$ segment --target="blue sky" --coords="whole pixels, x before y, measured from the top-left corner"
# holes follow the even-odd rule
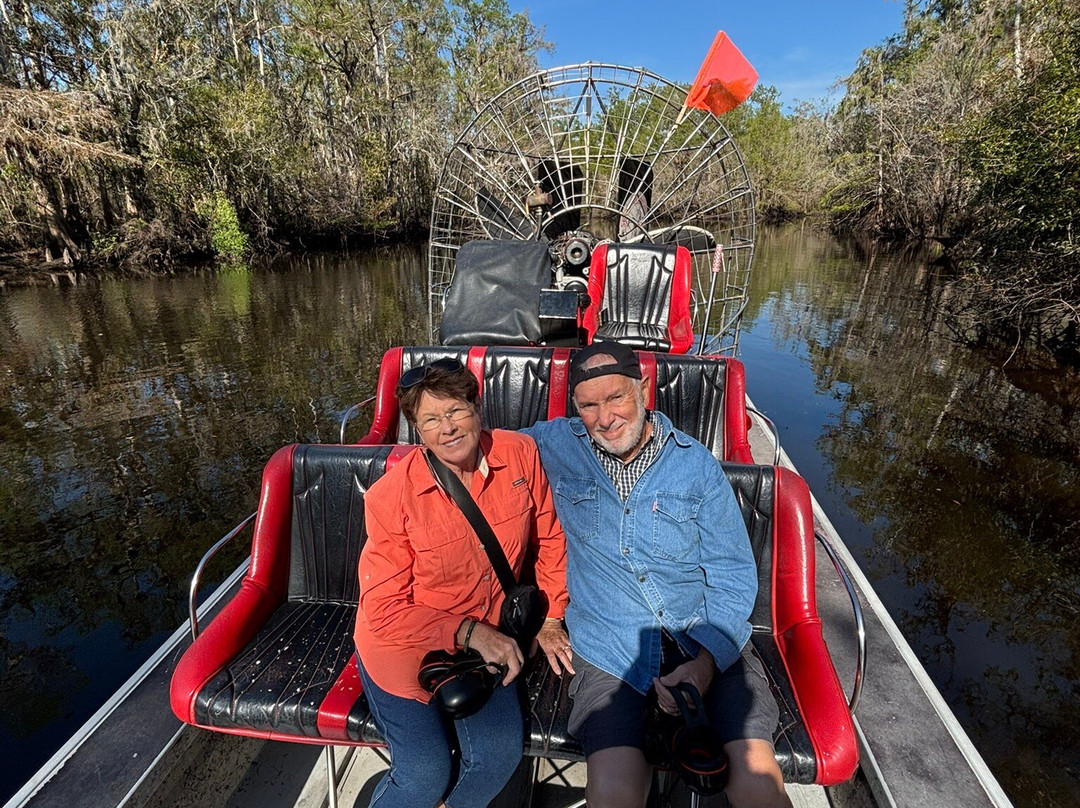
[[[902,0],[703,0],[539,0],[509,0],[514,10],[527,10],[533,23],[545,27],[546,39],[556,44],[555,53],[541,57],[542,68],[588,61],[603,61],[648,69],[672,81],[691,82],[717,30],[724,30],[757,70],[760,83],[776,86],[788,107],[798,100],[817,100],[825,97],[834,83],[851,72],[862,50],[881,43],[886,37],[901,32],[904,6]]]

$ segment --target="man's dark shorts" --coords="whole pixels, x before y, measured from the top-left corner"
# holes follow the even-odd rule
[[[647,698],[616,677],[593,666],[574,652],[573,665],[576,672],[570,684],[569,693],[573,701],[567,728],[582,745],[587,757],[596,751],[617,746],[645,747],[644,719]],[[762,739],[771,743],[779,718],[779,711],[760,663],[752,653],[749,642],[739,659],[726,670],[716,674],[704,700],[710,723],[724,744],[735,740]]]

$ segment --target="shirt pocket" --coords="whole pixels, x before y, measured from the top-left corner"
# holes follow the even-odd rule
[[[557,482],[555,488],[556,511],[568,536],[583,541],[595,540],[599,535],[600,513],[598,497],[598,483],[594,478],[562,477]]]
[[[696,564],[699,558],[700,536],[697,515],[703,501],[702,498],[682,493],[661,491],[656,494],[653,510],[654,515],[653,550],[656,555],[669,560],[686,561]]]
[[[500,543],[511,567],[517,576],[521,575],[520,569],[525,556],[532,529],[533,513],[531,497],[526,487],[524,485],[512,488],[499,498],[483,502],[481,510]]]
[[[470,529],[455,524],[437,523],[422,523],[410,532],[409,537],[414,556],[412,572],[414,587],[426,590],[445,590],[468,581],[476,574],[475,552],[472,545],[476,540]]]

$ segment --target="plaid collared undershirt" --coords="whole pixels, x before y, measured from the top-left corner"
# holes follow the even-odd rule
[[[589,437],[592,447],[607,475],[612,481],[621,500],[626,502],[635,485],[645,471],[657,457],[666,437],[663,424],[654,411],[649,410],[647,420],[652,426],[651,436],[632,460],[624,464],[621,459],[605,450]]]

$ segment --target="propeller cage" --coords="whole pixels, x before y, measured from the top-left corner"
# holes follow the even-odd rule
[[[755,236],[754,197],[743,158],[719,117],[693,109],[678,126],[674,125],[686,96],[685,88],[641,69],[590,63],[546,70],[516,82],[488,102],[455,141],[442,167],[431,216],[429,259],[429,312],[433,334],[441,322],[445,293],[453,277],[458,249],[470,241],[489,239],[548,242],[555,270],[555,288],[575,290],[586,275],[591,254],[599,240],[681,245],[691,251],[693,262],[692,292],[698,305],[713,291],[710,323],[704,322],[707,306],[696,305],[694,333],[723,331],[721,351],[735,351],[740,315],[747,296]],[[723,270],[714,284],[711,273],[716,246],[723,245]]]

